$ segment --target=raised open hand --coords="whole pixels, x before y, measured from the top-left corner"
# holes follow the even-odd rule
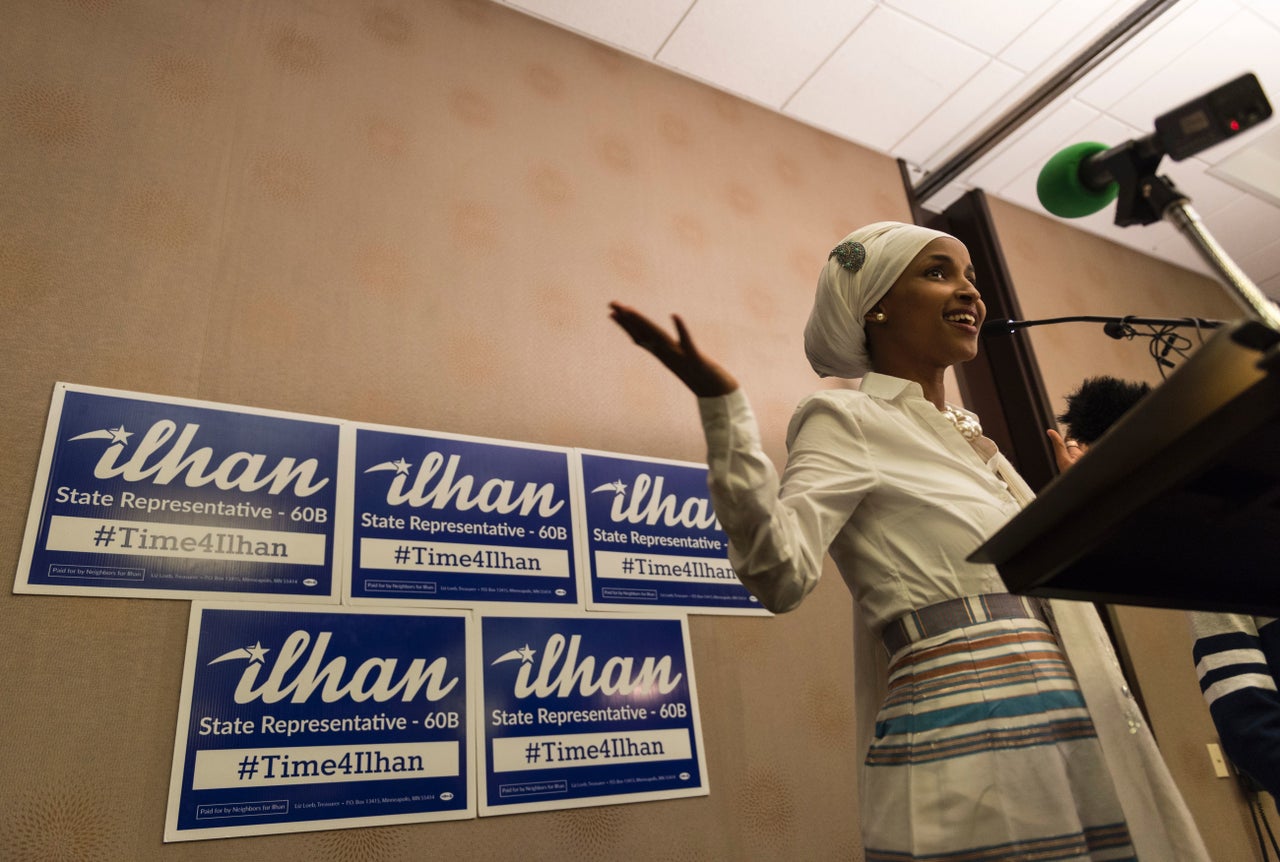
[[[677,337],[672,336],[648,318],[632,308],[616,302],[610,302],[610,317],[640,346],[655,356],[699,397],[713,397],[727,394],[737,389],[739,385],[735,377],[721,366],[698,351],[680,317],[673,314]]]

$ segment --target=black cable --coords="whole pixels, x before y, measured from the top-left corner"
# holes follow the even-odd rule
[[[1265,813],[1261,811],[1261,801],[1257,794],[1253,794],[1253,797],[1249,806],[1255,832],[1262,855],[1262,862],[1270,862],[1270,857],[1263,839],[1262,832],[1259,823],[1260,817],[1265,824]],[[1268,824],[1268,833],[1270,833],[1270,828]],[[1280,855],[1280,848],[1276,852]],[[1271,837],[1274,845],[1274,836]]]
[[[1265,827],[1272,849],[1276,852],[1278,862],[1280,862],[1280,849],[1265,814],[1262,796],[1264,789],[1262,785],[1250,775],[1232,764],[1236,777],[1249,809],[1253,826],[1258,842],[1263,862],[1271,862],[1262,833],[1261,827]]]
[[[1175,367],[1175,363],[1168,359],[1170,352],[1176,353],[1180,359],[1185,361],[1188,357],[1187,351],[1193,347],[1192,342],[1187,338],[1176,333],[1174,327],[1166,326],[1158,330],[1153,325],[1148,333],[1136,333],[1149,338],[1149,351],[1163,379],[1166,377],[1165,369]]]
[[[1267,820],[1260,795],[1255,795],[1255,803],[1257,807],[1258,814],[1266,830],[1271,843],[1272,849],[1276,851],[1277,857],[1280,860],[1280,848],[1277,844],[1276,838]]]

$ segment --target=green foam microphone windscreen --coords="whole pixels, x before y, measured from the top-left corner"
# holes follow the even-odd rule
[[[1076,218],[1092,214],[1099,211],[1115,200],[1118,194],[1118,183],[1111,182],[1101,189],[1094,189],[1085,185],[1080,176],[1081,164],[1090,157],[1107,150],[1107,146],[1101,143],[1085,142],[1072,145],[1058,152],[1046,162],[1037,179],[1037,195],[1043,206],[1052,214],[1066,218]]]

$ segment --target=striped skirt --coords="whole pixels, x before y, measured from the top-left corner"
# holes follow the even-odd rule
[[[1038,860],[1135,860],[1124,817],[1078,684],[1051,630],[1042,620],[1026,617],[988,620],[933,633],[915,626],[891,658],[887,698],[878,715],[874,739],[868,753],[861,796],[864,845],[868,862]]]

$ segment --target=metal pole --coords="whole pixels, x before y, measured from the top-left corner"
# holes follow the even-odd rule
[[[1171,222],[1185,235],[1205,261],[1215,272],[1235,301],[1247,312],[1276,331],[1280,331],[1280,310],[1252,281],[1234,262],[1203,225],[1198,215],[1184,197],[1174,201],[1165,208],[1163,215],[1166,220]]]

